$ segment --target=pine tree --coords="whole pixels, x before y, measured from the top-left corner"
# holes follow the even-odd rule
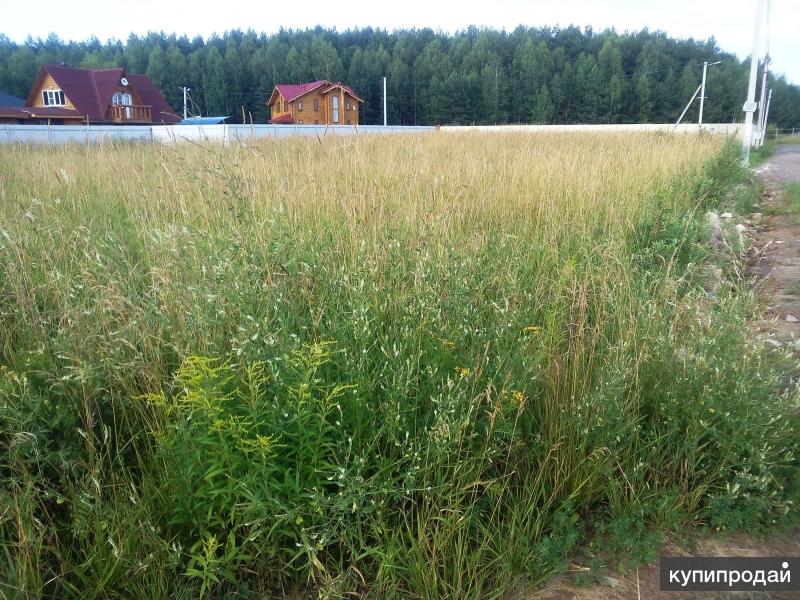
[[[534,123],[543,124],[550,124],[552,121],[554,113],[554,108],[552,98],[549,89],[547,85],[543,85],[538,92],[532,118]]]

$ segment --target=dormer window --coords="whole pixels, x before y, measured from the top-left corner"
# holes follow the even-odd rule
[[[130,93],[116,91],[112,96],[112,105],[132,105],[132,97]]]
[[[43,104],[46,106],[65,106],[65,99],[63,91],[59,90],[43,90],[42,92]]]

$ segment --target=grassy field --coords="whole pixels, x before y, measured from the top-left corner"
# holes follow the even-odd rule
[[[764,349],[749,325],[760,306],[736,279],[710,296],[703,287],[714,255],[703,223],[706,210],[727,203],[741,178],[735,146],[720,138],[658,135],[433,135],[272,141],[227,147],[126,145],[54,148],[0,147],[0,598],[254,598],[293,596],[454,599],[507,597],[598,553],[636,561],[652,559],[660,533],[689,524],[756,531],[791,520],[799,486],[797,399],[786,382],[787,356]]]

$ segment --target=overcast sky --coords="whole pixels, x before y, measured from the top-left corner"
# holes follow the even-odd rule
[[[340,29],[368,26],[385,28],[424,27],[453,31],[472,25],[511,29],[517,26],[590,25],[596,29],[614,27],[618,30],[660,29],[676,37],[715,38],[723,49],[745,57],[752,51],[756,0],[496,0],[470,1],[402,0],[394,2],[383,0],[316,0],[246,3],[175,2],[146,0],[125,1],[117,0],[35,0],[35,11],[19,0],[0,0],[0,31],[19,43],[29,36],[44,37],[53,32],[63,39],[82,40],[95,36],[104,41],[112,37],[125,40],[130,33],[142,34],[152,30],[204,36],[236,28],[272,32],[280,28],[303,28],[321,25]],[[774,71],[785,73],[789,81],[800,82],[800,0],[772,0],[770,47]]]

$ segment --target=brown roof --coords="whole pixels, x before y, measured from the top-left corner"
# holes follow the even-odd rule
[[[139,93],[144,104],[152,106],[152,118],[154,123],[173,124],[178,122],[182,119],[176,114],[147,75],[135,74],[128,74],[127,77]]]
[[[146,75],[128,74],[121,68],[94,70],[77,69],[58,65],[44,65],[27,99],[28,107],[35,102],[34,96],[38,90],[45,74],[49,74],[55,81],[80,114],[92,121],[105,121],[108,109],[112,102],[112,95],[117,90],[121,77],[126,77],[139,93],[144,104],[152,106],[152,118],[155,123],[173,124],[180,121],[180,117],[175,114],[161,94]]]
[[[83,120],[85,117],[75,110],[62,107],[34,107],[0,106],[0,117],[7,117],[24,119],[37,118],[53,118]]]

